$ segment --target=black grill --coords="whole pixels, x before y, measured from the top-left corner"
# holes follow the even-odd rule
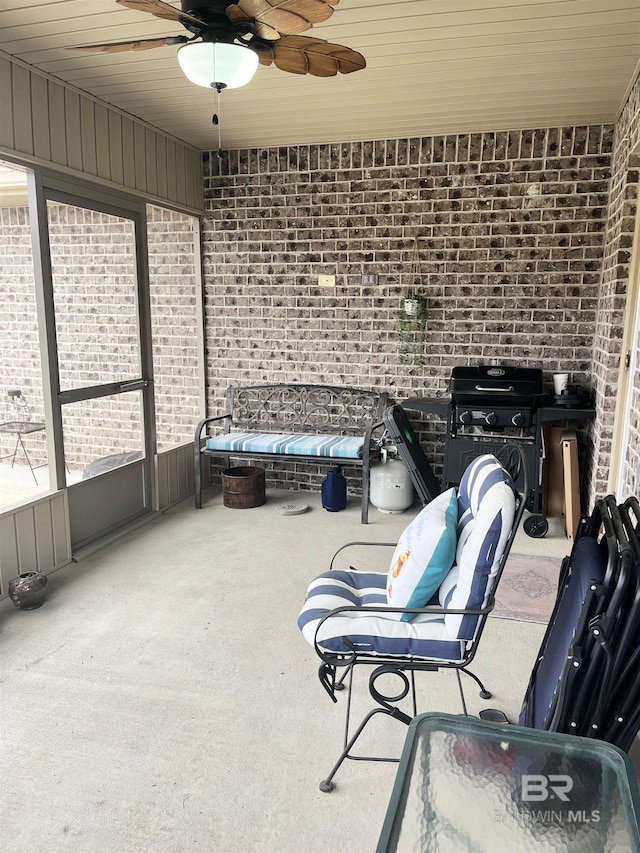
[[[535,408],[543,394],[541,369],[491,365],[454,367],[450,381],[450,389],[453,408],[453,421],[456,426],[478,426],[488,431],[509,428],[527,429],[532,426]]]
[[[476,456],[488,453],[498,454],[507,442],[519,443],[525,456],[531,490],[527,500],[527,508],[540,513],[542,505],[541,479],[543,451],[543,426],[553,423],[594,418],[595,412],[586,394],[578,389],[571,399],[570,408],[544,395],[541,369],[501,365],[472,365],[455,367],[452,371],[449,385],[450,399],[436,398],[413,398],[402,403],[403,407],[444,417],[447,423],[444,444],[443,469],[441,483],[443,489],[459,484],[461,476],[468,465]],[[521,477],[517,482],[518,487],[523,482]]]
[[[498,454],[506,441],[517,442],[522,447],[529,473],[529,482],[535,486],[539,479],[540,448],[536,436],[536,409],[543,396],[542,370],[538,369],[498,365],[471,365],[455,367],[452,371],[449,388],[451,394],[447,433],[444,450],[443,483],[458,484],[465,469],[474,457],[486,453]],[[516,485],[521,486],[521,477]]]

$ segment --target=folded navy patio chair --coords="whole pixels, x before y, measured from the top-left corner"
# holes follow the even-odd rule
[[[640,518],[640,509],[635,498],[618,508],[613,494],[598,502],[591,518],[584,520],[565,566],[557,600],[528,685],[519,720],[520,725],[599,738],[628,750],[638,730],[640,716],[637,712],[640,695],[640,679],[637,673],[640,660],[640,548],[637,537]]]
[[[611,675],[606,693],[607,697],[606,711],[601,722],[601,732],[598,736],[628,751],[640,727],[640,541],[638,537],[640,529],[640,506],[636,497],[631,497],[618,509],[628,540],[629,547],[633,554],[633,563],[631,568],[629,586],[624,599],[624,615],[614,648],[614,658]]]

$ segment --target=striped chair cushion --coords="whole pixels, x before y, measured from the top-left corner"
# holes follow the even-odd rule
[[[511,483],[511,478],[493,455],[487,454],[475,459],[465,470],[458,491],[458,540],[455,565],[440,587],[439,599],[442,606],[454,609],[479,609],[487,605],[494,579],[514,521],[516,507],[515,496]],[[445,620],[449,636],[464,640],[473,640],[479,616],[446,615]]]
[[[229,454],[235,451],[352,459],[361,459],[363,454],[364,437],[325,435],[261,433],[229,433],[208,438],[205,444],[206,450]]]
[[[351,651],[342,638],[347,638],[360,652],[375,655],[421,658],[459,662],[463,660],[465,643],[448,637],[443,615],[421,614],[409,622],[402,622],[383,614],[346,612],[326,619],[316,640],[321,649],[328,652],[345,653]],[[306,640],[312,645],[319,621],[330,611],[340,606],[374,606],[383,609],[387,607],[386,574],[352,571],[328,571],[316,578],[309,586],[306,599],[297,623]]]
[[[509,476],[493,455],[484,455],[474,460],[464,473],[458,492],[458,515],[456,563],[442,583],[436,597],[429,602],[443,608],[460,609],[480,609],[486,605],[515,517],[515,496]],[[383,614],[347,612],[327,619],[316,638],[321,650],[343,654],[351,650],[342,639],[347,638],[360,652],[372,655],[411,657],[456,663],[465,660],[466,641],[473,640],[480,617],[454,614],[420,614],[407,623]],[[313,644],[319,622],[330,610],[343,606],[374,606],[382,610],[387,606],[386,575],[352,570],[324,572],[310,584],[302,611],[298,619],[298,626],[309,643]]]

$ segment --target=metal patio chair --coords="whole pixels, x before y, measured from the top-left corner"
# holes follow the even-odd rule
[[[494,606],[496,590],[524,510],[525,500],[513,485],[521,470],[525,477],[524,497],[528,492],[523,452],[518,445],[505,445],[501,454],[504,464],[491,454],[475,457],[464,473],[457,491],[451,488],[427,504],[401,537],[387,574],[366,571],[334,569],[337,556],[352,546],[393,547],[396,543],[349,543],[336,551],[329,570],[312,581],[297,624],[322,661],[317,675],[333,702],[347,683],[346,719],[344,749],[320,787],[323,792],[334,790],[333,778],[345,759],[398,761],[394,758],[354,755],[353,747],[369,722],[378,714],[388,715],[408,725],[417,712],[415,690],[415,673],[455,669],[464,714],[467,710],[460,672],[476,681],[483,699],[492,696],[475,674],[468,669],[475,656],[489,614]],[[428,527],[428,513],[435,502],[447,502],[451,491],[455,508],[454,535],[454,562],[434,594],[418,605],[411,598],[408,606],[397,607],[389,603],[389,581],[393,587],[396,568],[406,556],[402,544],[413,525]],[[370,666],[369,693],[376,703],[351,735],[350,716],[355,670],[362,666]],[[397,676],[401,688],[395,696],[383,691],[375,684],[381,676]],[[410,695],[411,715],[397,705]]]

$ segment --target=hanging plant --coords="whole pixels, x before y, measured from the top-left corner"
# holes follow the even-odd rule
[[[402,311],[407,318],[417,319],[424,319],[426,316],[426,308],[427,310],[426,300],[421,296],[410,296],[403,299],[402,307]]]
[[[423,365],[426,360],[425,352],[427,303],[425,297],[415,292],[420,280],[420,263],[418,239],[417,235],[414,240],[409,275],[409,290],[407,296],[403,298],[401,305],[397,323],[399,351],[399,359],[401,364],[416,365]]]

